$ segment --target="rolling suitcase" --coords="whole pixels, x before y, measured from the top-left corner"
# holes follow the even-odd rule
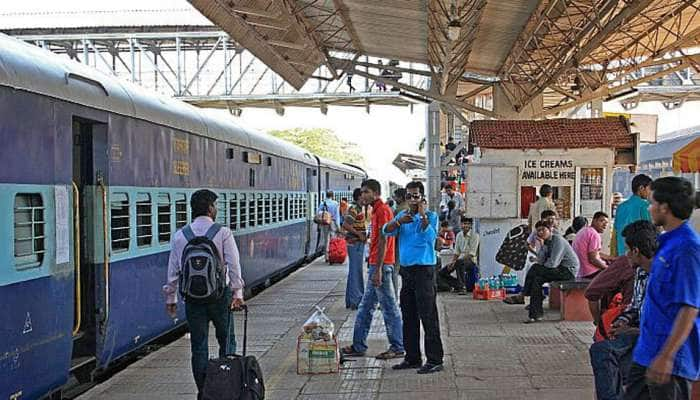
[[[202,398],[206,400],[264,400],[264,383],[261,369],[255,356],[246,356],[248,315],[248,307],[244,305],[244,322],[243,355],[229,355],[223,358],[212,359],[208,362]],[[232,311],[229,311],[229,327],[232,316]],[[228,336],[226,353],[228,354]],[[228,335],[232,334],[229,329]]]
[[[337,236],[330,239],[328,253],[328,264],[340,264],[344,263],[347,256],[347,246],[344,238]]]

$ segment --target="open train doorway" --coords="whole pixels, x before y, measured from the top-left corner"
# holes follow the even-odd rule
[[[102,197],[106,197],[106,177],[108,153],[107,148],[107,124],[74,116],[72,123],[73,146],[72,151],[73,223],[74,285],[74,317],[72,362],[71,369],[79,381],[89,381],[90,377],[81,371],[92,371],[91,364],[95,362],[97,327],[96,292],[96,260],[101,260],[99,255],[103,248],[102,209]]]

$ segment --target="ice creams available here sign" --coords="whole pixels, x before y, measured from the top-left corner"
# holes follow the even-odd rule
[[[560,180],[575,180],[576,174],[573,160],[532,159],[523,161],[523,167],[521,175],[521,181]]]

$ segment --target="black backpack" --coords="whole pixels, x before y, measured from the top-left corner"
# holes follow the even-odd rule
[[[213,239],[221,229],[221,225],[215,223],[208,230],[204,236],[195,236],[189,224],[181,230],[188,242],[183,250],[181,261],[181,271],[179,277],[179,283],[180,293],[185,300],[200,303],[206,303],[215,302],[222,298],[226,285],[226,269]]]
[[[244,305],[244,322],[243,355],[228,355],[222,358],[208,360],[204,387],[202,395],[203,400],[263,400],[265,393],[263,375],[257,359],[253,356],[246,356],[247,335],[248,307]],[[229,354],[228,343],[231,330],[227,329],[227,334],[225,354]],[[230,327],[231,316],[233,312],[229,311],[229,321],[228,326]]]

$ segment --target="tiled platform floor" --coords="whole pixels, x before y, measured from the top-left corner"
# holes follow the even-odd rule
[[[250,300],[249,352],[259,357],[266,381],[266,399],[382,399],[431,399],[554,399],[573,400],[594,398],[593,379],[587,350],[593,330],[592,323],[555,321],[556,315],[547,315],[548,320],[539,324],[527,325],[520,323],[527,313],[522,306],[511,306],[498,302],[475,301],[468,297],[445,293],[438,295],[446,369],[440,373],[429,375],[418,375],[413,371],[394,371],[389,367],[399,360],[378,361],[371,357],[356,359],[343,365],[340,373],[335,375],[300,376],[296,374],[296,337],[301,326],[316,304],[324,308],[337,325],[340,342],[347,345],[351,341],[354,313],[344,309],[345,265],[329,266],[317,260]],[[186,336],[136,362],[104,383],[81,396],[80,400],[195,399],[196,390],[190,371],[189,341]],[[370,334],[368,356],[384,351],[387,345],[380,312],[376,314]],[[212,331],[210,338],[211,353],[216,354],[217,347]],[[236,328],[239,345],[242,324],[238,316]]]

